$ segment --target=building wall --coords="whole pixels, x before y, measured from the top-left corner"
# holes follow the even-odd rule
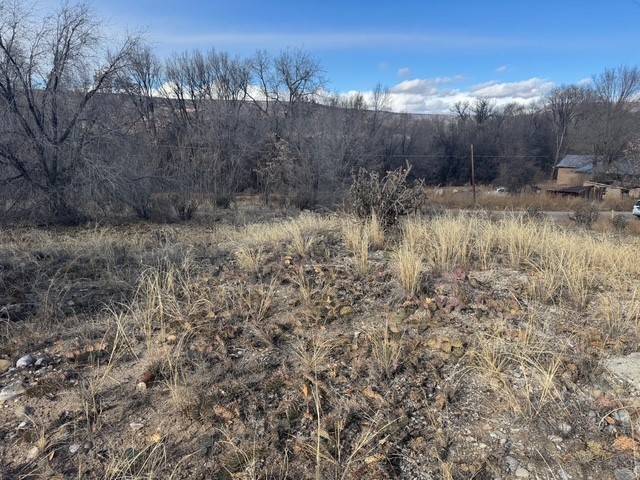
[[[581,173],[577,173],[571,169],[567,168],[558,168],[557,173],[557,185],[570,186],[574,186],[583,185],[584,182],[591,179],[591,174]]]

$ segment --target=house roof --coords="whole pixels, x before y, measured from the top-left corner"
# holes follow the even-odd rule
[[[566,187],[553,189],[549,189],[546,191],[555,193],[576,194],[580,194],[584,193],[588,191],[593,187],[591,186],[576,186],[572,187]]]
[[[590,173],[594,164],[596,160],[595,156],[591,155],[566,155],[556,166],[556,168],[571,168],[582,173]]]

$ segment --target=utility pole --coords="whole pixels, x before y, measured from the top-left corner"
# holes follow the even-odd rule
[[[474,151],[474,146],[475,145],[471,144],[471,178],[473,193],[473,200],[474,208],[477,206],[476,201],[476,193],[475,176],[475,172]]]

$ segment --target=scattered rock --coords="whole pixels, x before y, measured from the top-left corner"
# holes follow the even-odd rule
[[[557,444],[558,443],[560,443],[564,440],[559,436],[555,435],[551,435],[547,437],[550,441]]]
[[[23,394],[26,392],[26,385],[21,381],[17,381],[8,385],[1,390],[0,391],[0,403],[5,402],[13,398]]]
[[[147,389],[148,388],[146,383],[142,382],[138,382],[136,385],[136,390],[140,392],[145,392]]]
[[[88,441],[83,444],[83,449],[87,454],[93,447],[93,443],[90,441]]]
[[[36,360],[31,354],[27,354],[20,358],[16,363],[16,367],[21,368],[25,368],[30,366],[34,364]]]
[[[130,424],[130,428],[134,431],[137,431],[142,429],[143,427],[144,429],[144,424],[135,422],[131,422]]]
[[[529,478],[530,475],[528,470],[525,469],[521,467],[518,467],[515,472],[515,476],[518,478]]]
[[[12,366],[13,365],[11,361],[6,359],[0,359],[0,374],[4,373],[9,370]]]
[[[39,450],[37,446],[35,446],[31,448],[27,454],[27,462],[30,462],[36,459],[37,455],[38,457]]]
[[[50,362],[50,360],[46,357],[40,357],[35,361],[34,366],[39,368],[47,366]]]
[[[622,469],[618,469],[614,470],[614,476],[616,480],[633,480],[637,479],[633,471],[627,468],[620,468]]]
[[[74,454],[80,449],[81,445],[79,444],[73,444],[69,446],[69,452],[72,454]]]
[[[635,352],[623,357],[611,357],[604,361],[604,366],[610,370],[615,375],[634,384],[635,388],[640,388],[640,352]]]
[[[561,422],[558,426],[559,429],[563,434],[568,435],[572,430],[572,426],[565,422]]]
[[[511,456],[508,456],[504,458],[507,465],[507,467],[510,472],[514,472],[518,469],[519,465],[519,461],[515,458]]]
[[[18,419],[22,419],[33,414],[34,410],[31,406],[20,405],[15,408],[14,412],[16,416]]]
[[[624,410],[619,410],[613,413],[612,417],[623,426],[627,427],[631,426],[631,419],[630,415],[628,411],[623,409]]]
[[[140,383],[142,383],[147,387],[155,380],[156,376],[156,372],[152,371],[147,371],[139,378],[137,387],[140,387]]]

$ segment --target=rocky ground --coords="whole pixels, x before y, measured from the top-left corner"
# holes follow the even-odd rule
[[[388,232],[380,246],[371,245],[358,255],[339,217],[308,218],[258,224],[248,229],[201,225],[169,227],[102,227],[55,231],[15,230],[2,232],[0,250],[0,478],[61,478],[384,479],[634,479],[638,475],[639,403],[632,375],[618,374],[614,364],[636,365],[640,308],[634,279],[615,292],[597,280],[589,284],[589,298],[577,303],[562,295],[540,297],[537,288],[541,271],[534,261],[515,266],[499,243],[493,246],[488,263],[471,255],[456,265],[437,265],[424,254],[416,289],[412,293],[397,268],[401,230]]]

